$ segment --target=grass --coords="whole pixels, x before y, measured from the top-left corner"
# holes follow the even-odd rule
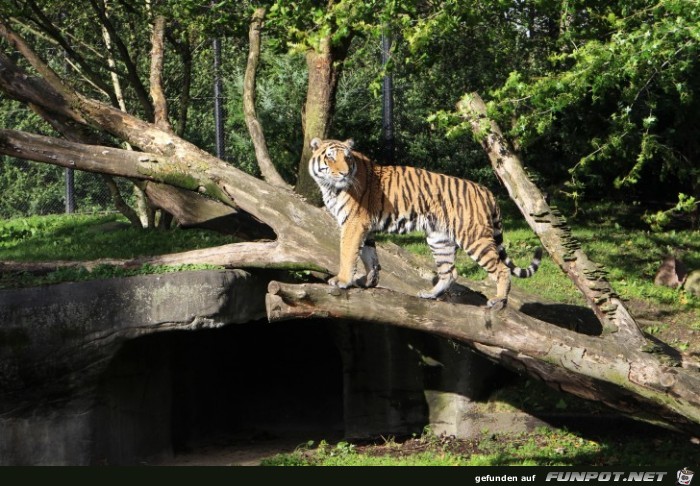
[[[96,260],[102,258],[126,259],[214,246],[232,242],[232,238],[212,231],[196,229],[175,229],[167,231],[147,231],[129,226],[125,218],[115,214],[103,215],[60,215],[40,216],[7,220],[0,220],[0,260],[30,262],[60,260]]]
[[[448,436],[433,434],[428,427],[422,435],[398,440],[391,438],[369,443],[341,441],[333,445],[321,440],[317,445],[311,441],[286,454],[278,454],[262,461],[262,466],[518,466],[589,466],[608,467],[612,466],[677,468],[681,465],[697,463],[700,458],[700,450],[682,437],[662,435],[645,427],[619,430],[619,434],[599,434],[542,427],[527,433],[499,434],[484,433],[475,439],[461,440]]]
[[[116,214],[98,215],[56,215],[13,219],[0,221],[0,261],[32,262],[64,260],[69,261],[87,261],[107,258],[124,259],[164,254],[221,245],[235,241],[232,237],[201,229],[174,229],[166,231],[149,231],[131,227],[125,218]],[[136,268],[126,269],[104,263],[90,270],[83,268],[63,268],[40,275],[25,273],[0,273],[0,288],[10,288],[52,284],[69,281],[77,281],[210,268],[219,268],[211,265],[146,265]]]

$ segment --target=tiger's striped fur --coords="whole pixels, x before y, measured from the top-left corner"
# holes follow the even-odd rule
[[[341,227],[340,256],[340,272],[329,283],[344,288],[359,284],[369,287],[377,286],[380,268],[372,235],[376,232],[403,233],[416,230],[425,232],[437,267],[438,281],[432,289],[418,294],[424,298],[437,298],[449,289],[456,276],[455,257],[457,247],[461,248],[497,281],[496,297],[488,302],[488,306],[499,308],[505,305],[510,288],[510,274],[523,278],[531,277],[537,270],[542,256],[539,247],[528,268],[519,268],[509,258],[503,246],[501,215],[493,194],[486,188],[471,181],[410,167],[377,165],[367,157],[353,149],[353,141],[321,140],[316,138],[311,141],[311,147],[314,151],[309,163],[309,172],[320,187],[325,205]],[[354,280],[358,253],[366,271],[364,282]]]

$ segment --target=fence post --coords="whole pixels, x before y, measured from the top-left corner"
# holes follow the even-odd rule
[[[391,35],[388,26],[385,26],[382,33],[381,42],[381,63],[384,70],[384,75],[382,89],[382,116],[383,138],[385,164],[390,165],[394,165],[394,141],[393,118],[393,83],[392,76],[388,68],[391,46]]]
[[[66,167],[65,172],[65,211],[67,214],[71,214],[75,212],[75,201],[74,178],[74,170]]]
[[[221,75],[220,71],[221,65],[221,42],[219,38],[213,39],[214,63],[214,100],[215,104],[214,108],[215,124],[216,146],[216,154],[218,158],[223,159],[225,155],[225,146],[223,120],[222,89]]]

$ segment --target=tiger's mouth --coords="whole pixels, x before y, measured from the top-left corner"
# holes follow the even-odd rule
[[[339,178],[335,178],[332,182],[334,188],[338,190],[344,190],[350,187],[352,182],[350,177],[346,175],[344,176],[340,176]]]

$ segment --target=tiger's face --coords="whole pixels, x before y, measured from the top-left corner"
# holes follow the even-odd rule
[[[313,151],[309,164],[309,172],[319,185],[340,190],[348,189],[353,183],[356,170],[356,166],[352,151],[353,143],[352,138],[343,142],[332,140],[326,140],[322,141],[315,137],[310,144]]]

